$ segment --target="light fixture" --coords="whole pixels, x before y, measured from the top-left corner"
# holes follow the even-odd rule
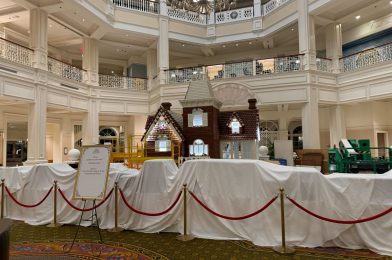
[[[181,9],[185,11],[191,11],[195,12],[199,14],[208,14],[216,10],[222,11],[223,10],[230,10],[230,9],[235,7],[236,5],[237,0],[168,0],[168,5],[170,5],[172,9]]]
[[[358,15],[354,18],[357,20],[358,20],[362,17],[359,15]]]
[[[84,18],[82,18],[82,22],[85,22],[87,20]]]
[[[294,31],[294,28],[291,28],[291,31]]]
[[[227,46],[223,45],[221,46],[224,48]]]
[[[388,3],[390,3],[392,6],[392,0]]]
[[[185,44],[182,44],[182,47],[185,47]]]
[[[249,45],[252,45],[252,42],[249,42]]]
[[[237,47],[240,45],[237,43],[234,45]]]

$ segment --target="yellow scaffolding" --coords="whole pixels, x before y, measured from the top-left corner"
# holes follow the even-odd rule
[[[129,135],[128,138],[127,146],[121,147],[116,147],[111,154],[111,162],[122,162],[130,168],[134,168],[139,169],[143,165],[144,161],[154,159],[170,159],[177,160],[178,164],[181,154],[181,145],[177,144],[171,143],[171,148],[170,155],[154,156],[149,156],[149,154],[160,153],[156,151],[155,152],[155,148],[148,148],[146,142],[142,142],[137,140],[141,140],[141,136],[133,136]]]

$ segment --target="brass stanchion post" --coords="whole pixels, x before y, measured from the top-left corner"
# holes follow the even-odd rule
[[[187,204],[186,200],[187,196],[187,184],[184,184],[183,187],[183,196],[184,214],[184,234],[182,235],[177,236],[177,239],[181,241],[189,241],[194,239],[195,238],[191,235],[188,235],[187,232]]]
[[[53,210],[53,223],[48,224],[47,227],[58,227],[63,225],[58,223],[57,222],[57,193],[58,185],[57,187],[57,182],[55,179],[53,186],[53,193],[54,191],[53,198],[54,198],[53,205],[54,203]]]
[[[114,191],[115,195],[115,227],[108,230],[110,232],[119,232],[123,231],[123,228],[118,227],[118,184],[116,181],[115,183]]]
[[[273,250],[281,254],[293,254],[295,251],[295,249],[291,247],[286,246],[285,233],[285,222],[284,203],[284,189],[282,186],[280,189],[280,195],[281,213],[281,223],[282,241],[282,245],[273,247]]]
[[[4,205],[5,199],[4,195],[5,195],[4,191],[5,187],[5,179],[2,179],[1,182],[1,219],[5,218],[4,217]]]

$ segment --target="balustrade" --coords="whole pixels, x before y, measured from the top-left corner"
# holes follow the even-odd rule
[[[344,72],[350,71],[364,67],[370,66],[376,64],[392,60],[392,42],[384,45],[359,52],[342,58],[340,60],[341,71]]]
[[[204,76],[205,71],[204,71],[203,67],[194,67],[190,68],[172,69],[166,71],[166,84],[174,83],[189,82],[189,81],[202,79]]]
[[[289,1],[291,0],[273,0],[263,5],[263,14],[266,15],[273,11],[279,7],[283,5]]]
[[[322,71],[328,72],[332,72],[332,61],[331,59],[321,58],[316,58],[316,62],[317,70]]]
[[[246,7],[246,8],[231,10],[226,11],[217,13],[215,15],[216,24],[220,24],[229,22],[245,20],[254,18],[253,17],[253,7]]]
[[[139,11],[153,13],[158,14],[159,12],[159,2],[152,1],[146,0],[112,0],[114,5],[121,7],[129,9],[137,10]]]
[[[200,14],[194,12],[181,10],[175,9],[170,8],[172,7],[168,7],[167,13],[168,11],[168,16],[173,19],[189,22],[199,24],[205,25],[207,21],[207,19],[206,15]]]
[[[142,90],[146,90],[147,88],[147,79],[141,78],[134,78],[121,76],[111,75],[99,74],[99,86],[109,88],[120,88],[127,89]]]
[[[61,77],[73,80],[80,82],[82,81],[82,72],[83,70],[76,67],[70,64],[61,61],[51,57],[48,57],[48,71]]]
[[[33,56],[34,52],[33,50],[7,40],[2,38],[0,38],[0,57],[5,59],[31,67],[32,65]]]
[[[303,70],[303,63],[302,59],[303,55],[292,55],[294,56],[281,57],[257,60],[244,61],[240,62],[205,66],[189,68],[166,70],[166,84],[175,83],[187,82],[189,81],[203,79],[206,74],[210,80],[215,80],[229,78],[233,78],[275,73],[279,73]]]

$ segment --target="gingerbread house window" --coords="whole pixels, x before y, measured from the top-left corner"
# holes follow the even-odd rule
[[[161,136],[158,136],[157,140],[155,142],[155,151],[158,152],[170,152],[171,150],[171,142],[167,136],[165,135]]]
[[[203,111],[203,110],[199,108],[194,108],[196,109],[193,109],[191,114],[188,115],[188,127],[203,127],[208,126],[208,114],[204,112]]]
[[[193,143],[193,144],[189,146],[189,150],[190,156],[207,156],[208,154],[208,144],[205,144],[203,140],[201,139],[196,139]]]
[[[242,121],[235,112],[234,112],[230,118],[227,124],[227,125],[230,129],[231,134],[239,134],[243,132],[242,129],[244,125]]]

